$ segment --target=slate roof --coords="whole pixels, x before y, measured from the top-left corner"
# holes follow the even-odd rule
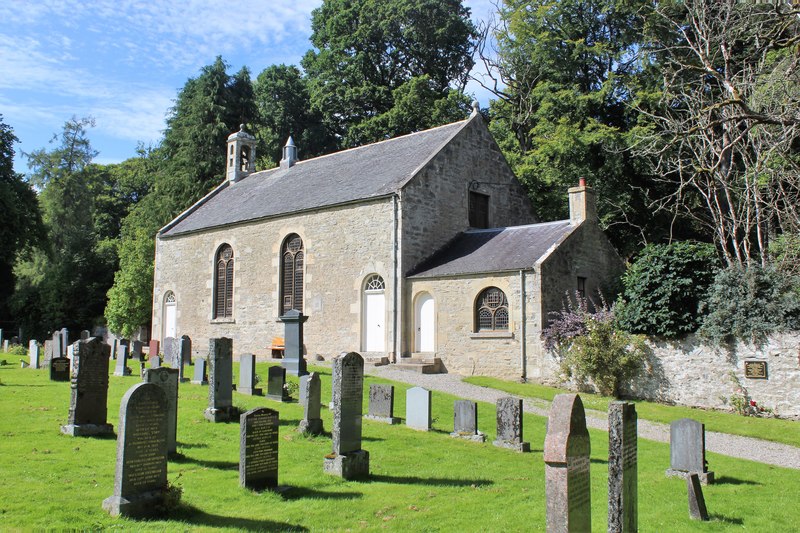
[[[511,227],[479,230],[469,230],[458,235],[446,245],[411,271],[408,277],[415,278],[422,278],[509,271],[532,268],[538,260],[570,234],[576,228],[567,220]]]
[[[432,129],[303,161],[287,169],[278,168],[254,173],[236,183],[224,183],[161,230],[160,236],[171,236],[246,221],[385,196],[394,193],[416,174],[420,167],[443,148],[471,119]]]

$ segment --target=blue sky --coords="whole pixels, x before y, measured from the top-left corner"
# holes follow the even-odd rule
[[[166,114],[183,83],[220,55],[229,63],[231,74],[246,64],[254,77],[271,64],[297,64],[309,46],[311,12],[322,0],[240,0],[233,2],[202,0],[150,0],[145,2],[122,0],[8,0],[0,3],[0,113],[21,142],[16,145],[15,170],[27,173],[27,166],[20,153],[44,147],[69,117],[93,116],[97,125],[88,132],[92,143],[99,154],[95,162],[112,163],[134,156],[137,142],[154,143],[161,137]],[[485,19],[494,9],[491,0],[465,0],[476,22]],[[467,88],[486,106],[488,94],[475,84]]]

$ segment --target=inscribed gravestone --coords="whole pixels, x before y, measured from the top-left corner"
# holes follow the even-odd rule
[[[169,454],[173,454],[177,452],[177,442],[176,438],[178,405],[178,369],[159,368],[157,369],[148,369],[144,371],[143,382],[155,384],[164,390],[167,401],[167,449]]]
[[[608,515],[608,533],[636,532],[638,528],[638,490],[637,425],[637,414],[633,403],[614,401],[609,404],[608,414],[609,436],[608,485],[609,504]]]
[[[544,449],[546,495],[546,529],[547,533],[564,532],[584,532],[591,531],[590,468],[590,442],[583,405],[579,396],[575,394],[558,394],[553,400],[549,414]]]
[[[65,357],[57,357],[50,360],[50,380],[55,381],[70,381],[70,360]]]
[[[61,427],[61,432],[73,436],[81,436],[107,434],[113,433],[113,426],[107,423],[107,401],[109,377],[108,372],[110,347],[97,338],[76,342],[73,357],[73,368],[71,376],[71,399],[67,425]]]
[[[40,368],[39,361],[39,343],[35,340],[29,340],[29,359],[30,367],[36,369]]]
[[[282,402],[288,400],[285,388],[285,381],[286,369],[280,366],[271,366],[268,370],[267,395],[267,398]]]
[[[149,383],[138,383],[127,391],[121,402],[114,491],[113,495],[103,501],[103,508],[113,516],[125,516],[140,517],[156,514],[163,504],[165,489],[167,485],[167,401],[164,391],[156,385]]]
[[[128,345],[119,345],[117,348],[117,355],[114,376],[128,376],[132,374],[131,369],[127,365],[127,355]]]
[[[496,406],[497,430],[497,438],[493,443],[495,446],[507,448],[516,450],[520,452],[530,452],[530,444],[523,441],[523,402],[520,398],[506,397],[497,399]]]
[[[485,442],[485,435],[477,429],[477,419],[478,415],[477,408],[477,403],[467,400],[457,400],[454,404],[454,430],[450,435],[453,437],[463,438],[481,442]]]
[[[232,404],[232,340],[228,338],[212,338],[209,342],[209,405],[203,414],[207,419],[213,422],[231,421],[239,414]]]
[[[323,433],[323,422],[320,416],[321,388],[321,384],[319,376],[315,371],[309,374],[300,378],[300,403],[304,413],[303,418],[299,423],[298,430],[307,434],[317,435]]]
[[[705,455],[705,429],[704,424],[688,418],[673,421],[670,425],[670,467],[665,474],[670,477],[674,476],[685,477],[691,472],[698,472],[701,483],[708,484],[713,483],[714,473],[708,470]]]
[[[351,352],[334,358],[333,363],[335,369],[332,382],[333,414],[332,442],[333,452],[324,459],[323,469],[325,473],[341,476],[346,479],[353,479],[369,475],[369,453],[361,449],[363,394],[363,384],[364,360],[358,353]]]
[[[262,388],[255,388],[256,375],[255,372],[255,354],[240,354],[240,376],[237,391],[243,394],[261,396],[262,392]]]
[[[178,368],[178,361],[180,345],[177,338],[171,337],[164,337],[161,350],[164,355],[164,362],[173,368]]]
[[[709,517],[706,507],[700,479],[697,472],[690,472],[687,477],[688,506],[690,518],[697,520],[708,521]]]
[[[397,424],[400,420],[393,416],[394,388],[392,385],[377,384],[370,385],[369,394],[368,414],[366,418],[391,424]]]
[[[255,490],[262,490],[268,488],[276,488],[278,479],[278,453],[279,415],[277,411],[263,407],[250,410],[240,416],[240,447],[239,480],[240,486]]]
[[[203,385],[207,385],[208,383],[206,369],[206,360],[199,358],[195,360],[193,377],[191,381],[192,384]]]
[[[429,431],[431,427],[431,391],[420,387],[414,387],[406,391],[406,425],[411,428],[425,431]]]

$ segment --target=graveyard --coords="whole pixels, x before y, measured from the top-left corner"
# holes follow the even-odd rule
[[[139,362],[131,362],[132,375],[115,375],[114,360],[106,369],[108,388],[106,421],[116,434],[137,435],[121,426],[120,405],[142,394],[159,405],[166,405],[165,395],[155,385],[166,381],[177,383],[178,397],[175,449],[165,467],[170,494],[181,494],[168,510],[147,520],[112,516],[104,507],[118,497],[116,483],[118,441],[112,433],[73,437],[60,429],[81,419],[71,420],[71,383],[51,380],[47,369],[19,368],[24,357],[3,353],[4,365],[0,366],[0,395],[5,412],[0,421],[2,440],[0,467],[6,481],[0,485],[0,529],[69,529],[284,531],[350,530],[431,531],[546,531],[545,417],[523,413],[523,440],[529,444],[529,453],[498,445],[495,404],[464,402],[461,417],[477,411],[477,427],[454,428],[454,405],[462,399],[435,391],[430,395],[431,431],[413,429],[406,419],[406,396],[411,386],[366,375],[358,388],[362,401],[349,397],[347,410],[329,409],[333,387],[331,365],[308,366],[320,379],[320,409],[310,416],[300,405],[298,377],[286,372],[291,398],[231,391],[229,407],[222,398],[216,409],[238,413],[228,422],[208,415],[210,386],[177,380],[176,369],[149,369],[146,384],[139,375]],[[706,458],[715,481],[702,487],[710,521],[689,519],[686,480],[664,475],[670,464],[670,445],[638,438],[638,526],[640,531],[793,531],[800,522],[800,511],[793,500],[800,491],[798,471],[733,458],[708,452]],[[590,497],[592,531],[607,531],[609,461],[619,461],[609,457],[609,433],[588,428]],[[368,452],[367,473],[352,479],[324,473],[324,463],[354,450]],[[247,442],[248,460],[268,471],[277,467],[277,481],[273,474],[244,480],[240,468],[240,445]],[[367,411],[371,399],[391,397],[388,386],[394,386],[394,407],[356,422],[352,409]],[[274,440],[277,421],[277,465],[274,454],[264,458],[247,438],[259,433]],[[256,361],[254,372],[266,394],[274,365]],[[320,435],[296,431],[303,419],[321,417]],[[240,429],[240,414],[249,413],[253,431]],[[360,425],[361,441],[354,443],[346,428]],[[239,383],[242,375],[237,356],[232,366],[233,381]],[[167,428],[167,416],[145,425]],[[614,438],[629,438],[615,431]],[[463,438],[466,433],[484,438]]]

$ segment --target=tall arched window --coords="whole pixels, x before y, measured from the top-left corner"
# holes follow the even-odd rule
[[[507,331],[509,326],[509,320],[508,303],[505,295],[503,291],[495,287],[489,287],[480,293],[476,301],[475,308],[476,331]]]
[[[213,318],[225,318],[233,316],[233,287],[234,265],[234,257],[232,247],[227,244],[223,244],[219,249],[216,256],[215,269],[214,300],[214,307]]]
[[[281,315],[292,309],[303,312],[303,272],[304,252],[302,239],[296,234],[290,234],[284,241],[282,248],[281,267],[282,278],[281,281]]]

